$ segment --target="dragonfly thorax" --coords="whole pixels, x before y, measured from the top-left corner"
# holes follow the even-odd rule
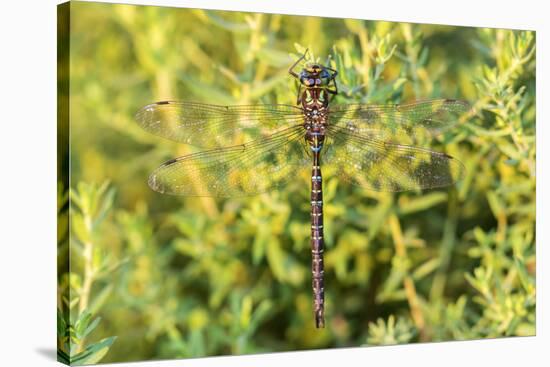
[[[304,59],[307,51],[288,69],[290,74],[299,81],[299,86],[297,104],[302,106],[304,110],[310,110],[314,108],[328,107],[329,101],[329,95],[335,96],[338,92],[335,79],[338,71],[326,66],[316,63],[307,63],[299,73],[295,72],[294,69],[300,61]]]
[[[311,110],[324,108],[328,107],[329,100],[327,91],[323,88],[305,88],[301,93],[299,101],[305,110]]]

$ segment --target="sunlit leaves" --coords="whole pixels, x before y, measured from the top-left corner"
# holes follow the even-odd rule
[[[494,168],[482,165],[483,173],[494,169],[494,189],[485,192],[485,199],[496,224],[496,228],[488,230],[477,227],[471,232],[476,244],[467,251],[469,255],[480,260],[480,265],[471,273],[466,273],[466,280],[479,294],[472,299],[481,306],[483,316],[477,322],[475,327],[483,336],[516,335],[527,335],[534,333],[534,317],[535,297],[534,226],[535,178],[534,163],[535,155],[534,132],[534,79],[528,80],[525,76],[534,74],[534,32],[513,32],[501,30],[487,29],[478,31],[483,42],[477,45],[488,50],[494,66],[482,65],[482,75],[476,79],[476,85],[482,97],[477,107],[479,111],[486,111],[485,116],[493,118],[478,119],[491,134],[476,130],[481,142],[486,141],[485,156],[493,161]]]
[[[398,202],[399,210],[400,214],[410,214],[422,211],[442,203],[446,202],[448,198],[448,194],[444,192],[432,192],[416,197],[404,196],[400,197]]]
[[[117,337],[111,337],[105,338],[97,342],[88,344],[84,348],[80,348],[84,339],[96,329],[100,322],[100,317],[93,318],[92,314],[87,311],[81,313],[74,323],[69,323],[58,308],[58,327],[57,331],[58,337],[58,360],[67,364],[76,365],[94,364],[100,361],[105,355]]]
[[[397,318],[397,322],[395,316],[391,315],[387,321],[379,318],[376,323],[369,323],[369,335],[367,339],[367,344],[382,345],[390,345],[408,343],[416,335],[416,331],[409,319],[403,318]]]
[[[116,337],[105,338],[95,343],[88,343],[86,339],[100,324],[101,317],[92,317],[106,301],[114,285],[108,283],[103,285],[96,297],[92,293],[94,283],[108,274],[112,274],[116,267],[120,265],[123,260],[118,263],[112,261],[99,246],[98,241],[100,237],[99,227],[113,207],[115,190],[106,182],[101,185],[89,184],[80,182],[75,189],[70,189],[70,208],[69,212],[71,227],[70,247],[68,250],[72,256],[70,267],[71,271],[61,275],[58,286],[61,302],[58,306],[58,356],[61,361],[73,364],[93,364],[98,362],[105,356]]]
[[[373,38],[373,42],[377,45],[375,54],[374,59],[377,64],[382,65],[386,63],[393,55],[398,45],[394,44],[392,46],[390,34],[387,34],[386,36],[380,39],[376,37]]]
[[[109,349],[116,339],[116,337],[108,337],[96,343],[88,345],[83,351],[71,357],[71,364],[78,365],[82,365],[95,364],[99,362],[107,353]]]

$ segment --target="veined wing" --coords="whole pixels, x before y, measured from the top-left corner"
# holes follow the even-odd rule
[[[257,105],[223,106],[177,101],[164,101],[146,105],[138,111],[135,118],[139,125],[150,133],[175,141],[206,148],[222,146],[235,143],[235,137],[240,133],[245,135],[245,139],[268,135],[290,126],[302,123],[303,119],[301,109],[297,107],[288,105]]]
[[[434,188],[448,186],[461,179],[464,174],[464,167],[461,162],[444,153],[437,152],[426,149],[388,142],[380,140],[373,136],[364,136],[352,131],[340,127],[330,126],[327,135],[330,140],[326,154],[326,163],[334,166],[339,177],[355,185],[378,191],[388,191],[393,192]]]
[[[269,136],[240,145],[210,150],[184,156],[168,161],[155,170],[149,178],[149,185],[153,190],[163,193],[177,195],[194,196],[234,197],[252,195],[262,193],[281,187],[289,181],[295,179],[298,170],[309,163],[304,152],[303,140],[304,132],[302,125],[296,125]]]
[[[329,125],[344,128],[362,135],[371,135],[385,141],[403,142],[412,144],[448,129],[454,126],[467,116],[470,110],[469,104],[463,101],[451,99],[435,99],[399,105],[395,104],[381,105],[357,104],[331,106],[329,117]]]

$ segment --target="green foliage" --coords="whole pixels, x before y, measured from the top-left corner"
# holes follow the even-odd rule
[[[62,362],[68,364],[81,365],[98,363],[105,355],[117,337],[110,337],[89,345],[79,352],[73,352],[79,348],[75,347],[83,344],[83,339],[94,330],[99,324],[100,318],[97,318],[92,321],[92,315],[86,311],[80,315],[73,326],[66,323],[63,317],[58,310],[58,336],[60,336],[62,346],[58,351],[58,359]]]
[[[79,183],[76,190],[70,190],[68,196],[60,186],[58,194],[58,201],[63,208],[65,201],[69,199],[70,210],[69,210],[71,237],[66,239],[70,244],[70,266],[67,272],[61,273],[58,288],[60,298],[58,302],[57,334],[58,338],[58,360],[64,363],[77,365],[92,364],[99,362],[108,352],[116,337],[108,337],[94,343],[88,343],[86,339],[100,324],[101,317],[93,318],[93,314],[97,313],[106,301],[113,286],[106,280],[101,289],[96,292],[92,293],[93,287],[103,278],[107,278],[119,265],[105,255],[103,250],[98,243],[102,237],[99,230],[101,223],[112,209],[115,190],[106,182],[101,186]],[[59,251],[66,251],[66,246]]]
[[[392,314],[388,319],[387,324],[382,318],[378,319],[376,323],[369,323],[369,336],[367,340],[368,344],[381,345],[390,345],[406,343],[410,342],[413,337],[414,337],[415,331],[411,321],[406,319],[401,318],[396,321],[394,316]]]
[[[104,362],[266,352],[303,349],[468,339],[535,334],[535,36],[533,32],[239,13],[74,2],[71,45],[71,205],[68,217],[66,205],[59,205],[59,218],[70,217],[71,271],[60,276],[60,340],[62,353],[82,356],[81,363]],[[247,198],[223,199],[170,197],[151,192],[146,183],[149,172],[165,160],[196,149],[157,138],[142,131],[132,119],[138,108],[153,101],[172,99],[228,104],[269,103],[294,104],[296,89],[286,70],[307,46],[311,57],[337,69],[340,92],[333,103],[397,103],[426,98],[461,98],[472,103],[472,115],[455,128],[421,144],[458,157],[466,167],[466,177],[453,188],[396,194],[367,191],[345,184],[328,168],[324,170],[327,328],[316,331],[313,322],[310,272],[309,171],[297,176],[284,190]],[[60,221],[60,247],[65,243],[67,225]],[[69,194],[62,187],[58,195],[62,204]],[[90,182],[111,182],[96,186]]]

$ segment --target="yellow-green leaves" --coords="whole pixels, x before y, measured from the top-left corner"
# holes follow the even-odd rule
[[[432,192],[421,195],[417,197],[405,196],[400,197],[398,202],[399,212],[404,215],[422,211],[428,209],[432,207],[446,202],[448,198],[448,194],[445,192]]]
[[[416,331],[408,318],[397,318],[397,322],[394,315],[390,315],[387,322],[381,318],[377,319],[377,323],[369,322],[369,335],[367,339],[367,343],[373,345],[392,345],[410,342],[412,338],[416,335]]]
[[[81,348],[84,338],[93,332],[101,321],[99,317],[93,319],[91,313],[85,311],[81,313],[74,323],[70,322],[65,314],[64,316],[58,308],[57,321],[58,327],[57,331],[58,337],[58,360],[64,363],[73,365],[79,365],[94,364],[100,361],[108,351],[110,347],[115,341],[116,337],[105,338],[95,343],[88,344],[85,348]]]
[[[391,37],[389,33],[386,36],[380,39],[373,38],[373,43],[376,44],[376,52],[374,55],[374,59],[376,63],[381,65],[387,63],[393,55],[398,45],[391,43]]]
[[[100,278],[112,273],[123,261],[114,264],[99,244],[100,237],[99,227],[113,207],[115,190],[106,182],[101,185],[89,184],[80,182],[75,189],[70,189],[69,218],[71,233],[69,240],[70,266],[70,272],[62,274],[58,287],[61,301],[58,305],[58,339],[59,359],[69,364],[93,364],[98,362],[105,356],[116,337],[105,338],[95,343],[88,343],[87,338],[100,324],[100,317],[93,318],[93,314],[97,313],[106,300],[113,288],[112,284],[107,283],[102,285],[96,298],[94,292],[94,286]]]

